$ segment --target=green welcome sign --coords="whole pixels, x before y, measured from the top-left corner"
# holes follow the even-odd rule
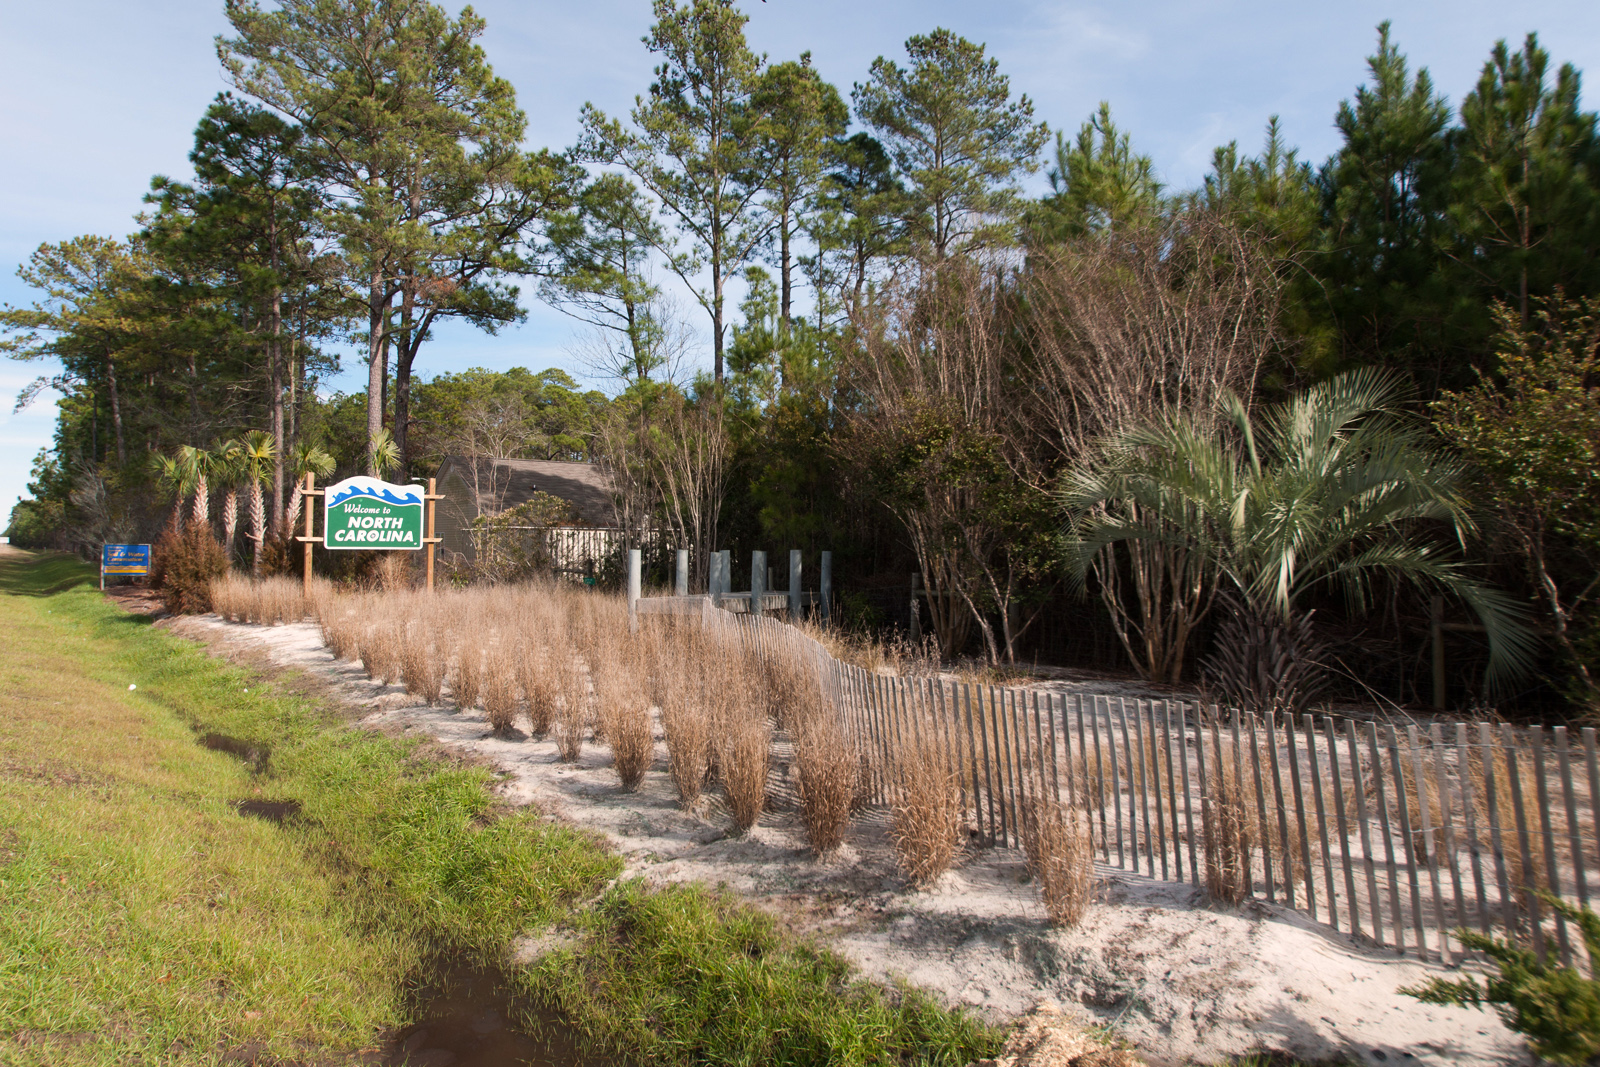
[[[325,491],[325,514],[324,543],[328,549],[375,550],[415,550],[424,545],[424,507],[426,490],[421,485],[398,485],[365,476],[356,476],[329,486]]]

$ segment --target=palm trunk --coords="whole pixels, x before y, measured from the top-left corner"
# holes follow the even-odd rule
[[[233,548],[238,525],[238,492],[236,488],[231,487],[226,490],[223,503],[224,546],[231,564],[233,553]]]
[[[197,478],[192,504],[191,517],[191,522],[197,526],[208,524],[209,520],[209,496],[207,479],[204,473],[200,473]]]
[[[260,578],[261,558],[264,544],[266,527],[266,515],[264,497],[260,481],[253,476],[249,486],[249,498],[248,502],[250,525],[250,539],[253,545],[252,562],[252,576]]]
[[[113,360],[108,352],[105,361],[108,390],[115,441],[116,454],[119,467],[126,467],[127,458],[118,384]]]

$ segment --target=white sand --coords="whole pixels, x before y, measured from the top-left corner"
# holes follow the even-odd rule
[[[1100,898],[1078,929],[1051,930],[1015,849],[971,849],[931,892],[911,891],[896,870],[883,812],[868,812],[853,824],[842,849],[825,865],[810,857],[793,808],[786,748],[775,748],[770,811],[748,836],[729,837],[730,820],[715,795],[693,816],[677,808],[658,731],[656,764],[638,793],[621,793],[605,747],[589,745],[576,765],[561,764],[552,742],[490,734],[481,712],[422,707],[399,687],[372,684],[357,665],[334,662],[313,625],[246,626],[208,616],[171,621],[175,632],[229,645],[318,678],[333,696],[365,711],[366,726],[421,734],[493,762],[508,773],[501,787],[510,803],[535,805],[554,818],[606,834],[626,861],[627,873],[657,882],[700,881],[725,885],[788,919],[794,928],[816,933],[875,979],[909,981],[996,1019],[1015,1017],[1045,998],[1057,1001],[1081,1020],[1109,1026],[1151,1063],[1211,1062],[1233,1054],[1268,1048],[1315,1060],[1341,1056],[1363,1063],[1470,1064],[1532,1063],[1524,1043],[1491,1013],[1430,1007],[1396,993],[1397,987],[1418,984],[1438,969],[1370,949],[1286,909],[1251,901],[1239,908],[1213,908],[1191,887],[1099,868]]]

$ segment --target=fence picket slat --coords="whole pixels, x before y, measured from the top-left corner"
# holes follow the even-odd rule
[[[1057,758],[1058,754],[1058,745],[1056,727],[1057,717],[1055,713],[1055,694],[1046,693],[1044,696],[1046,708],[1045,714],[1049,724],[1049,741],[1050,767],[1054,800],[1057,805],[1061,803],[1060,781]],[[1035,697],[1036,716],[1038,712],[1038,693]]]
[[[1491,849],[1495,862],[1497,885],[1501,906],[1503,926],[1510,937],[1518,926],[1514,900],[1510,886],[1497,793],[1495,762],[1496,747],[1489,724],[1480,724],[1480,742],[1483,753],[1480,764],[1484,780],[1484,790],[1491,835]]]
[[[1295,907],[1293,857],[1289,834],[1290,825],[1287,812],[1280,763],[1280,754],[1274,712],[1268,711],[1264,716],[1264,725],[1267,738],[1276,806],[1281,853],[1280,857],[1286,904],[1291,908]]]
[[[1382,902],[1377,883],[1376,860],[1371,840],[1371,828],[1365,797],[1366,785],[1363,773],[1356,724],[1354,720],[1346,719],[1347,748],[1350,760],[1352,783],[1369,897],[1370,922],[1374,942],[1381,947],[1384,943]]]
[[[1142,819],[1142,842],[1147,874],[1153,878],[1155,858],[1151,842],[1151,825],[1149,805],[1149,786],[1147,768],[1149,753],[1144,741],[1142,702],[1135,700],[1133,711],[1133,736],[1139,751],[1139,777],[1138,786],[1140,815]],[[1138,853],[1136,849],[1135,860],[1135,871],[1138,867]],[[1126,703],[1124,699],[1124,714],[1126,719]]]
[[[1563,799],[1567,826],[1569,851],[1572,859],[1576,892],[1581,906],[1587,908],[1589,904],[1585,865],[1583,858],[1571,764],[1568,732],[1566,726],[1556,726],[1554,730],[1558,762],[1558,767],[1563,789]]]
[[[1468,924],[1465,908],[1463,885],[1460,866],[1460,856],[1455,836],[1453,812],[1445,763],[1445,744],[1440,724],[1436,722],[1430,726],[1433,754],[1433,769],[1436,793],[1439,797],[1443,850],[1454,896],[1455,929],[1465,928]]]
[[[1396,951],[1403,954],[1405,947],[1405,915],[1401,906],[1399,874],[1395,858],[1393,841],[1384,782],[1384,770],[1377,725],[1369,722],[1369,743],[1371,752],[1373,781],[1376,794],[1376,803],[1385,851],[1392,926]]]
[[[1199,887],[1201,883],[1200,872],[1197,859],[1197,845],[1193,808],[1187,747],[1188,741],[1187,704],[1179,702],[1177,711],[1180,736],[1179,741],[1179,751],[1187,836],[1187,847],[1190,864],[1190,880],[1192,885]]]
[[[1536,724],[1528,728],[1531,745],[1531,760],[1534,769],[1540,834],[1545,855],[1545,879],[1548,890],[1554,897],[1561,895],[1552,810],[1547,780],[1548,776],[1544,750],[1543,728]],[[1571,966],[1572,956],[1565,915],[1556,910],[1554,916],[1558,943],[1563,966]]]
[[[1256,716],[1253,712],[1250,716],[1248,729],[1260,831],[1266,899],[1270,901],[1276,901],[1276,888],[1273,870],[1270,822],[1266,801]]]
[[[1068,709],[1077,697],[1061,693],[1060,702],[1061,732],[1068,793],[1068,803],[1075,808],[1080,805],[1080,787],[1075,770],[1071,722]]]
[[[1156,718],[1155,701],[1147,702],[1149,733],[1149,741],[1147,749],[1153,762],[1152,777],[1156,817],[1157,850],[1160,856],[1161,876],[1164,881],[1169,879],[1168,851],[1168,839],[1166,831],[1165,806],[1167,791],[1162,788],[1161,769],[1163,761],[1158,754],[1159,739]]]
[[[1415,787],[1422,826],[1421,831],[1424,853],[1428,863],[1434,906],[1434,914],[1439,933],[1439,953],[1441,962],[1447,965],[1451,962],[1447,934],[1449,923],[1443,903],[1438,860],[1438,844],[1433,835],[1431,812],[1427,794],[1424,762],[1418,729],[1414,723],[1407,726]]]
[[[1299,832],[1301,857],[1305,873],[1303,884],[1306,900],[1306,910],[1313,920],[1318,916],[1315,895],[1315,872],[1312,859],[1310,838],[1300,770],[1299,747],[1297,742],[1293,713],[1285,713],[1284,720],[1291,782],[1297,827]]]
[[[1099,801],[1099,816],[1101,820],[1101,859],[1110,864],[1110,839],[1106,824],[1106,766],[1101,759],[1101,745],[1099,741],[1099,703],[1107,697],[1090,696],[1090,730],[1094,735],[1094,795]],[[1078,729],[1083,730],[1083,698],[1078,696]],[[1088,755],[1084,756],[1082,765],[1088,768]]]
[[[1335,811],[1337,831],[1339,835],[1341,859],[1348,904],[1347,910],[1350,932],[1358,937],[1361,933],[1360,912],[1350,846],[1350,835],[1340,768],[1338,736],[1334,719],[1328,715],[1324,715],[1324,724],[1328,739],[1328,748],[1333,804]]]
[[[982,801],[982,796],[980,792],[978,751],[973,719],[970,685],[961,682],[958,689],[953,682],[952,696],[961,706],[965,720],[971,773],[972,791],[972,807],[974,814],[974,823],[980,836],[987,837],[992,844],[992,835],[985,834]]]
[[[1180,882],[1184,881],[1182,850],[1180,838],[1178,806],[1178,796],[1174,780],[1175,773],[1172,754],[1171,701],[1162,700],[1161,705],[1162,745],[1165,756],[1167,784],[1166,791],[1171,810],[1171,830],[1172,852],[1176,880]]]
[[[1110,698],[1096,698],[1097,720],[1100,701],[1105,700],[1107,736],[1111,768],[1111,789],[1110,796],[1117,841],[1118,867],[1125,867],[1124,844],[1123,836],[1120,780],[1115,735],[1115,725],[1111,717]]]
[[[1520,753],[1516,744],[1514,729],[1510,724],[1503,724],[1501,732],[1507,767],[1508,787],[1512,798],[1517,834],[1523,886],[1526,892],[1529,921],[1535,951],[1542,960],[1546,956],[1539,903],[1537,896],[1537,883],[1532,857],[1530,837],[1523,796]]]
[[[990,720],[992,716],[987,713],[984,699],[984,686],[971,686],[972,691],[977,699],[977,716],[983,750],[985,793],[989,814],[989,838],[991,845],[1004,843],[1002,823],[1003,809],[1002,805],[997,817],[994,782],[995,775],[990,749]],[[998,750],[998,737],[994,745]]]
[[[1597,841],[1600,841],[1600,760],[1597,756],[1596,728],[1587,726],[1582,728],[1581,734],[1584,751],[1586,777],[1590,798],[1590,808],[1591,826],[1596,836]]]
[[[1313,793],[1326,892],[1325,901],[1329,924],[1335,931],[1339,929],[1338,913],[1334,871],[1331,856],[1322,777],[1317,754],[1317,732],[1313,714],[1307,713],[1302,717]]]
[[[1490,931],[1489,905],[1482,863],[1482,853],[1477,824],[1476,797],[1473,785],[1467,724],[1456,723],[1455,742],[1457,751],[1458,777],[1462,794],[1463,820],[1473,877],[1477,911],[1481,932],[1487,935]]]
[[[1204,839],[1202,851],[1205,857],[1205,877],[1209,880],[1218,856],[1216,825],[1218,820],[1212,780],[1207,768],[1206,743],[1206,727],[1203,710],[1199,710],[1196,719],[1196,737],[1197,771],[1201,812],[1201,829]],[[1204,707],[1197,705],[1197,710]]]
[[[1412,924],[1418,939],[1418,958],[1426,961],[1428,952],[1422,902],[1421,884],[1415,852],[1415,842],[1412,831],[1406,786],[1403,773],[1399,741],[1393,724],[1386,724],[1386,734],[1396,798],[1396,808],[1404,850],[1408,877]]]
[[[1002,767],[1002,810],[1004,814],[1003,825],[1008,831],[1007,843],[1014,845],[1020,843],[1019,809],[1016,802],[1018,790],[1014,760],[1013,743],[1014,723],[1009,721],[1004,689],[990,688],[991,706],[1001,738],[1000,744]]]
[[[1129,849],[1133,872],[1138,872],[1140,839],[1138,826],[1137,789],[1134,777],[1133,752],[1129,737],[1125,698],[1118,697],[1116,701],[1117,717],[1116,727],[1122,738],[1122,764],[1127,787],[1127,802],[1126,806]],[[1124,812],[1120,790],[1117,795],[1118,800],[1119,822]],[[1116,745],[1116,738],[1113,734],[1112,744]]]

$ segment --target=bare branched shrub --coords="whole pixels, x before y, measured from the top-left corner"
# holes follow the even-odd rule
[[[1092,846],[1087,815],[1057,802],[1047,794],[1043,774],[1036,768],[1031,777],[1029,794],[1024,804],[1022,838],[1028,865],[1051,923],[1059,927],[1072,927],[1080,921],[1090,902],[1093,886]]]
[[[819,857],[828,855],[841,844],[857,794],[858,756],[845,734],[842,725],[832,710],[818,707],[800,719],[794,727],[794,747],[801,816],[811,848]]]
[[[770,761],[771,724],[765,716],[758,713],[732,725],[721,748],[720,768],[724,792],[739,833],[747,832],[758,820],[765,806],[766,792]]]
[[[956,772],[934,737],[931,727],[925,723],[897,758],[897,795],[893,808],[893,836],[900,866],[914,886],[932,885],[950,866],[959,850],[963,815],[960,788]]]
[[[407,691],[423,698],[430,706],[439,704],[445,675],[445,663],[431,625],[425,619],[411,623],[403,652],[402,670]]]
[[[482,689],[482,699],[488,723],[496,733],[504,735],[509,733],[513,727],[517,708],[518,687],[513,659],[504,639],[498,635],[492,635],[485,650]]]

